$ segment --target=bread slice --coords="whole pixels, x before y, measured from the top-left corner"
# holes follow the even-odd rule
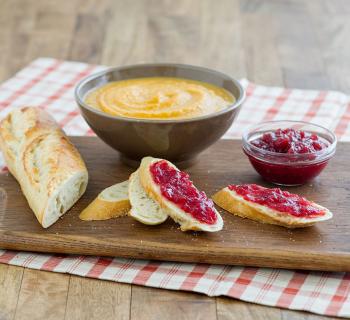
[[[180,224],[180,227],[182,231],[192,230],[213,232],[221,230],[223,227],[223,221],[219,213],[214,209],[217,216],[217,220],[215,224],[209,225],[211,224],[202,223],[180,208],[174,203],[165,198],[161,193],[160,187],[153,181],[150,170],[150,166],[154,163],[163,159],[154,158],[150,157],[146,157],[142,159],[139,171],[141,183],[147,194],[148,195],[157,202],[174,221]],[[178,170],[172,163],[168,162],[169,165]]]
[[[290,228],[308,227],[318,222],[331,219],[333,215],[329,210],[317,204],[312,202],[315,207],[325,210],[326,214],[322,216],[310,218],[301,217],[297,217],[287,213],[278,211],[269,207],[246,200],[240,195],[226,187],[215,194],[212,198],[217,205],[229,212],[243,218],[248,218],[259,222],[278,225]]]
[[[99,220],[105,220],[122,216],[126,215],[131,208],[130,202],[128,196],[128,180],[123,182],[113,185],[103,190],[80,214],[79,218],[86,221]]]
[[[131,209],[129,215],[140,222],[149,225],[155,225],[163,223],[168,217],[168,216],[156,201],[155,201],[147,195],[141,184],[140,179],[139,172],[138,170],[132,174],[129,179],[129,185],[128,192],[131,205]]]

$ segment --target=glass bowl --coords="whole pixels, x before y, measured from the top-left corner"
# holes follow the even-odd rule
[[[326,166],[335,153],[337,141],[336,136],[329,130],[319,125],[306,122],[281,120],[282,121],[276,121],[262,122],[247,129],[243,134],[242,140],[244,153],[248,156],[250,162],[254,168],[265,180],[278,185],[291,186],[301,185],[306,183],[319,175]],[[328,145],[326,148],[315,152],[296,154],[281,153],[265,150],[253,145],[251,142],[264,134],[280,129],[292,128],[315,134]]]

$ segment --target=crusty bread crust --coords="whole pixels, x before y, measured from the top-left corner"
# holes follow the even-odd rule
[[[248,218],[259,222],[278,225],[290,228],[298,228],[311,226],[317,222],[327,220],[332,218],[332,213],[328,209],[324,208],[319,205],[314,203],[317,206],[327,211],[324,216],[313,218],[296,217],[286,213],[280,212],[259,204],[254,203],[246,200],[235,192],[226,187],[218,192],[212,197],[214,202],[220,207],[233,214],[244,218]]]
[[[124,182],[116,184],[107,188],[100,192],[98,196],[80,213],[79,218],[85,221],[106,220],[123,216],[127,215],[131,207],[128,197],[127,189],[128,185],[128,181],[124,181]]]
[[[154,158],[150,157],[146,157],[142,159],[139,171],[141,182],[147,194],[156,201],[160,204],[160,205],[165,211],[175,222],[179,223],[182,231],[192,230],[197,231],[204,231],[213,232],[220,231],[223,227],[223,222],[222,218],[219,213],[215,210],[218,218],[216,223],[212,225],[202,223],[192,217],[187,213],[182,210],[175,204],[163,197],[160,190],[159,186],[156,184],[154,182],[149,169],[152,163],[156,162],[163,159]],[[168,164],[178,170],[170,161]]]
[[[3,153],[7,165],[10,171],[20,184],[23,193],[27,199],[29,205],[35,214],[38,220],[45,228],[51,225],[73,205],[85,191],[88,179],[87,169],[79,153],[49,114],[39,108],[33,107],[25,107],[20,109],[15,109],[0,122],[0,147]]]
[[[106,220],[123,216],[127,215],[131,207],[129,200],[121,200],[114,202],[104,200],[97,197],[83,210],[79,216],[80,219],[86,221],[102,220]]]

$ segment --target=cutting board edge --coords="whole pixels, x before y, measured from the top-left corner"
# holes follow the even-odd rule
[[[259,248],[237,249],[231,253],[225,251],[209,254],[206,252],[196,249],[196,256],[193,256],[193,252],[173,249],[171,252],[165,247],[132,247],[124,245],[114,245],[110,242],[102,243],[104,242],[97,243],[94,238],[78,237],[61,236],[57,236],[55,241],[48,242],[44,237],[37,236],[33,237],[29,235],[25,237],[21,237],[19,243],[19,237],[0,230],[0,248],[19,251],[33,252],[32,247],[35,246],[35,252],[61,254],[73,254],[95,256],[102,256],[162,261],[170,261],[188,263],[199,263],[225,265],[293,269],[305,270],[350,272],[350,254],[339,253],[335,252],[330,256],[325,257],[324,255],[316,253],[309,253],[308,257],[300,252],[287,250],[275,250],[271,256],[271,249],[268,254]],[[65,246],[67,238],[71,240],[70,244]],[[90,239],[93,241],[86,241]]]

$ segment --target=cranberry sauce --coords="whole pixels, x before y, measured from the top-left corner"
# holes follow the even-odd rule
[[[268,181],[276,184],[292,186],[295,185],[302,185],[318,176],[323,169],[327,166],[329,160],[322,161],[317,163],[297,165],[292,164],[287,162],[287,160],[285,164],[276,163],[265,161],[258,159],[252,155],[245,152],[248,157],[250,162],[255,169],[264,179]]]
[[[262,187],[254,184],[247,184],[243,185],[229,185],[228,188],[244,198],[245,200],[262,205],[266,206],[272,209],[295,216],[296,217],[311,218],[325,215],[325,211],[318,208],[312,203],[306,199],[298,195],[283,191],[279,188],[275,188],[271,189]]]
[[[184,211],[202,223],[205,223],[211,225],[217,221],[217,217],[212,200],[208,199],[206,195],[203,191],[200,191],[194,186],[187,173],[177,170],[171,166],[164,160],[161,160],[154,163],[150,166],[150,171],[153,179],[156,184],[159,185],[162,195],[167,199],[175,204]]]
[[[273,152],[293,154],[314,153],[321,150],[326,148],[328,145],[325,140],[321,140],[320,137],[315,134],[307,132],[300,130],[296,130],[292,128],[285,129],[278,129],[275,131],[265,133],[260,137],[251,141],[251,144],[261,149]]]
[[[324,157],[325,152],[319,152],[324,150],[330,146],[330,142],[314,133],[290,128],[267,131],[260,136],[249,141],[251,147],[243,148],[255,170],[266,180],[273,183],[283,185],[301,185],[316,177],[324,169],[328,162],[329,157]]]

